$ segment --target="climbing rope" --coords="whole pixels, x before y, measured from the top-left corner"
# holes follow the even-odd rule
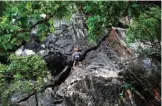
[[[155,97],[153,92],[140,80],[134,73],[129,70],[128,71],[141,83],[154,97]]]
[[[155,97],[154,93],[141,81],[132,71],[128,70],[140,83],[153,95]]]

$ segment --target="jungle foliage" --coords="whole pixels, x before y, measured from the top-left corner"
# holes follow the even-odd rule
[[[23,42],[28,42],[30,38],[30,33],[32,29],[38,26],[38,30],[37,34],[42,40],[50,33],[54,33],[55,29],[53,25],[54,21],[54,18],[60,18],[64,17],[69,19],[72,14],[77,11],[82,12],[85,16],[88,27],[88,35],[90,40],[96,40],[102,36],[104,28],[110,28],[113,26],[117,27],[119,23],[119,19],[122,17],[128,16],[133,19],[133,23],[128,26],[128,38],[127,40],[129,43],[138,41],[151,44],[153,47],[160,46],[160,40],[161,36],[160,25],[161,19],[160,17],[161,11],[159,6],[152,4],[143,4],[139,2],[133,1],[130,2],[126,1],[115,1],[111,2],[101,1],[43,1],[0,1],[0,10],[2,11],[0,14],[0,57],[4,56],[8,59],[7,64],[0,64],[0,95],[3,100],[4,106],[7,106],[10,102],[9,98],[16,92],[21,92],[26,93],[32,91],[33,89],[37,91],[43,84],[43,79],[47,74],[47,70],[46,65],[42,58],[38,56],[27,56],[23,57],[16,56],[12,54],[17,48],[21,46]],[[41,14],[45,14],[48,16],[45,18],[39,17]]]
[[[134,42],[138,42],[143,44],[147,46],[145,49],[141,49],[141,51],[138,51],[142,53],[142,54],[146,54],[148,55],[152,53],[159,53],[160,55],[161,46],[160,41],[161,43],[161,21],[160,16],[161,18],[161,12],[160,7],[156,6],[152,7],[147,7],[147,10],[141,10],[139,17],[134,18],[134,19],[129,28],[127,34],[128,36],[127,41],[130,43]]]
[[[74,1],[76,2],[68,1],[41,1],[37,2],[33,1],[24,1],[20,2],[16,1],[14,2],[8,1],[4,1],[6,2],[1,2],[1,6],[3,3],[3,9],[2,7],[3,13],[0,19],[0,52],[6,52],[15,49],[24,42],[28,42],[31,30],[38,25],[38,36],[42,39],[49,33],[55,32],[54,31],[53,23],[54,19],[52,18],[60,18],[64,17],[69,18],[73,12],[79,11],[84,13],[87,21],[89,35],[89,39],[96,40],[101,37],[104,28],[109,28],[112,26],[118,26],[120,17],[128,16],[136,21],[130,26],[130,41],[134,41],[137,39],[144,40],[151,40],[153,43],[152,39],[147,39],[153,37],[160,39],[160,21],[161,21],[160,17],[161,11],[159,6],[153,5],[145,5],[139,2],[134,1],[130,2],[126,1],[115,1],[111,2],[101,1]],[[41,18],[39,14],[46,14],[47,16],[45,19]],[[15,22],[11,21],[15,18]],[[140,32],[145,32],[144,35]]]
[[[44,78],[49,74],[47,70],[46,64],[43,59],[42,57],[36,55],[34,56],[17,56],[12,54],[12,55],[9,56],[9,63],[8,65],[0,64],[0,94],[1,102],[2,100],[4,106],[11,104],[10,98],[15,94],[16,96],[16,93],[23,94],[31,93],[31,92],[39,90],[40,88],[41,87],[45,85],[45,81],[44,83],[43,79]]]

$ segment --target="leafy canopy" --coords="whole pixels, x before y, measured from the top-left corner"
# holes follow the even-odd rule
[[[135,42],[140,42],[144,44],[149,46],[149,48],[146,48],[146,52],[144,53],[147,53],[160,52],[161,44],[160,46],[161,36],[161,22],[160,24],[161,20],[160,18],[161,16],[161,11],[160,7],[156,6],[152,7],[149,7],[149,9],[144,11],[141,11],[139,17],[136,17],[133,21],[128,30],[127,36],[128,35],[127,41],[130,43]],[[144,52],[143,50],[142,52]]]
[[[0,64],[0,98],[2,99],[3,103],[5,106],[10,103],[10,99],[12,95],[13,96],[14,93],[18,93],[22,94],[25,93],[29,93],[32,91],[38,91],[44,84],[45,86],[43,79],[45,77],[49,74],[48,73],[47,69],[46,64],[43,59],[42,57],[36,55],[34,56],[16,56],[12,54],[9,58],[10,63],[8,65]]]
[[[13,2],[9,1],[5,1],[4,3],[5,7],[3,13],[3,14],[0,18],[0,51],[2,52],[6,52],[13,49],[15,47],[21,45],[24,41],[28,42],[29,40],[31,30],[35,27],[36,22],[40,21],[41,22],[37,23],[38,27],[38,36],[40,36],[42,38],[48,34],[46,33],[50,33],[54,32],[53,21],[52,17],[60,18],[64,16],[69,16],[70,14],[69,10],[71,5],[70,6],[70,2],[66,2],[50,1],[46,2],[24,1],[19,2],[17,1]],[[41,14],[45,14],[47,15],[46,19],[41,18],[40,15]]]
[[[105,1],[41,1],[37,2],[33,1],[20,1],[22,2],[16,1],[12,2],[10,1],[6,1],[2,4],[4,4],[3,14],[0,18],[0,48],[1,52],[6,52],[13,49],[18,46],[22,44],[25,40],[28,43],[31,30],[35,27],[35,23],[39,21],[44,20],[43,18],[40,17],[40,14],[44,14],[43,13],[47,15],[47,19],[45,19],[46,20],[39,23],[38,24],[38,36],[43,40],[48,33],[51,33],[55,30],[53,26],[54,21],[53,17],[58,18],[67,17],[69,20],[69,18],[74,12],[79,11],[84,13],[87,21],[86,22],[88,26],[89,30],[88,31],[88,35],[90,40],[95,40],[95,41],[103,35],[102,33],[104,28],[108,28],[112,26],[118,26],[119,22],[119,19],[124,16],[128,16],[135,20],[134,24],[130,26],[131,31],[130,32],[134,33],[134,30],[138,31],[139,26],[144,26],[149,27],[155,23],[156,23],[155,20],[151,19],[148,15],[143,12],[147,10],[147,13],[159,18],[159,8],[152,6],[150,7],[155,7],[153,11],[151,8],[149,9],[140,4],[140,2],[132,1],[131,2],[125,1],[115,1],[111,2]],[[149,20],[145,20],[143,22],[142,18],[144,19],[144,18],[148,19],[149,18]],[[12,19],[16,20],[14,24],[12,21]],[[155,29],[153,29],[152,33],[154,33]],[[135,34],[131,35],[134,37]],[[132,29],[132,28],[136,28],[137,29]],[[150,26],[149,24],[145,23],[150,23]]]

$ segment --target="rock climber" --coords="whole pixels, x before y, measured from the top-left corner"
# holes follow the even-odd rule
[[[74,62],[73,63],[73,67],[75,67],[77,65],[82,66],[81,62],[80,61],[81,56],[81,52],[80,48],[76,47],[75,49],[74,47],[74,53],[72,54],[72,58]]]
[[[123,103],[124,102],[125,104],[126,100],[130,100],[130,101],[133,106],[135,105],[134,96],[133,94],[135,93],[135,94],[139,95],[141,99],[143,99],[145,101],[144,97],[136,90],[134,89],[136,88],[132,87],[132,85],[128,83],[123,83],[120,89],[120,93],[121,92],[119,95]]]
[[[153,89],[154,98],[159,102],[161,102],[161,97],[159,93],[157,88]]]
[[[123,102],[125,102],[125,99],[129,99],[130,100],[132,105],[134,104],[132,92],[134,89],[130,84],[126,83],[122,84],[122,85],[120,89],[120,93],[121,92],[119,95]]]

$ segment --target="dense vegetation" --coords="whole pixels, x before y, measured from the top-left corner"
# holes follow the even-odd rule
[[[157,6],[152,4],[148,6],[141,3],[141,4],[137,2],[107,2],[103,1],[85,2],[72,2],[68,1],[64,2],[53,1],[45,2],[35,2],[29,1],[31,2],[2,2],[5,8],[3,8],[3,15],[1,16],[0,29],[1,38],[0,39],[0,44],[1,52],[6,52],[13,49],[17,46],[22,44],[22,42],[30,40],[29,39],[30,32],[37,24],[38,26],[38,36],[40,36],[43,40],[43,37],[47,35],[47,33],[51,33],[54,31],[53,24],[53,17],[60,18],[64,17],[68,18],[70,17],[72,13],[76,12],[78,10],[84,13],[86,18],[89,30],[89,35],[90,39],[95,39],[101,35],[101,30],[106,27],[117,26],[119,22],[119,19],[124,16],[128,16],[133,19],[135,20],[132,26],[130,26],[131,34],[131,41],[136,39],[144,41],[147,41],[156,42],[156,40],[160,38],[160,16],[161,12],[160,11],[160,7]],[[47,14],[47,15],[46,19],[41,18],[39,14],[44,14],[42,13]],[[12,22],[12,19],[15,19],[15,22]],[[143,33],[140,32],[144,32],[143,36]]]
[[[144,54],[145,52],[147,55],[155,53],[159,53],[160,55],[161,43],[160,45],[161,39],[161,26],[160,28],[161,22],[160,17],[161,13],[160,11],[160,7],[149,7],[148,10],[143,10],[142,8],[143,13],[141,12],[138,18],[135,18],[133,22],[130,26],[128,32],[128,39],[129,43],[134,42],[140,42],[148,46],[148,48],[146,48],[143,50],[140,51]]]
[[[8,59],[7,64],[0,64],[0,95],[4,102],[5,106],[9,103],[9,98],[13,93],[17,91],[21,88],[27,88],[25,89],[21,89],[21,92],[29,92],[33,90],[38,90],[43,84],[42,79],[47,74],[47,70],[44,62],[42,58],[38,56],[33,56],[21,57],[15,56],[11,53],[14,51],[24,43],[29,41],[30,37],[30,33],[32,29],[38,25],[38,31],[37,35],[43,40],[47,35],[55,30],[53,26],[54,18],[60,18],[64,17],[69,19],[72,14],[77,11],[84,13],[86,22],[88,26],[88,33],[89,39],[94,41],[101,37],[104,28],[110,28],[113,26],[119,26],[119,19],[126,16],[129,16],[129,18],[133,19],[133,23],[127,25],[128,29],[127,40],[128,43],[137,42],[142,42],[151,46],[149,50],[159,53],[161,48],[160,44],[161,32],[160,24],[161,20],[160,16],[161,12],[160,7],[151,2],[152,3],[138,2],[130,2],[124,1],[120,2],[116,1],[111,2],[101,1],[80,1],[74,2],[68,1],[64,2],[60,1],[37,2],[31,1],[24,2],[13,1],[15,2],[8,1],[2,2],[1,0],[0,5],[0,10],[2,11],[0,14],[0,58],[4,57]],[[45,14],[48,15],[44,18],[40,17],[40,14]],[[35,80],[34,84],[32,83],[31,79]],[[151,51],[147,51],[148,55]]]
[[[38,89],[44,85],[44,83],[43,78],[48,74],[47,71],[46,65],[44,61],[41,57],[37,56],[24,56],[26,57],[20,56],[10,55],[9,60],[9,65],[0,64],[0,84],[0,90],[1,98],[5,106],[10,103],[9,97],[11,97],[13,93],[17,92],[26,93],[30,93],[31,91],[40,90]],[[34,80],[36,81],[31,81]]]

